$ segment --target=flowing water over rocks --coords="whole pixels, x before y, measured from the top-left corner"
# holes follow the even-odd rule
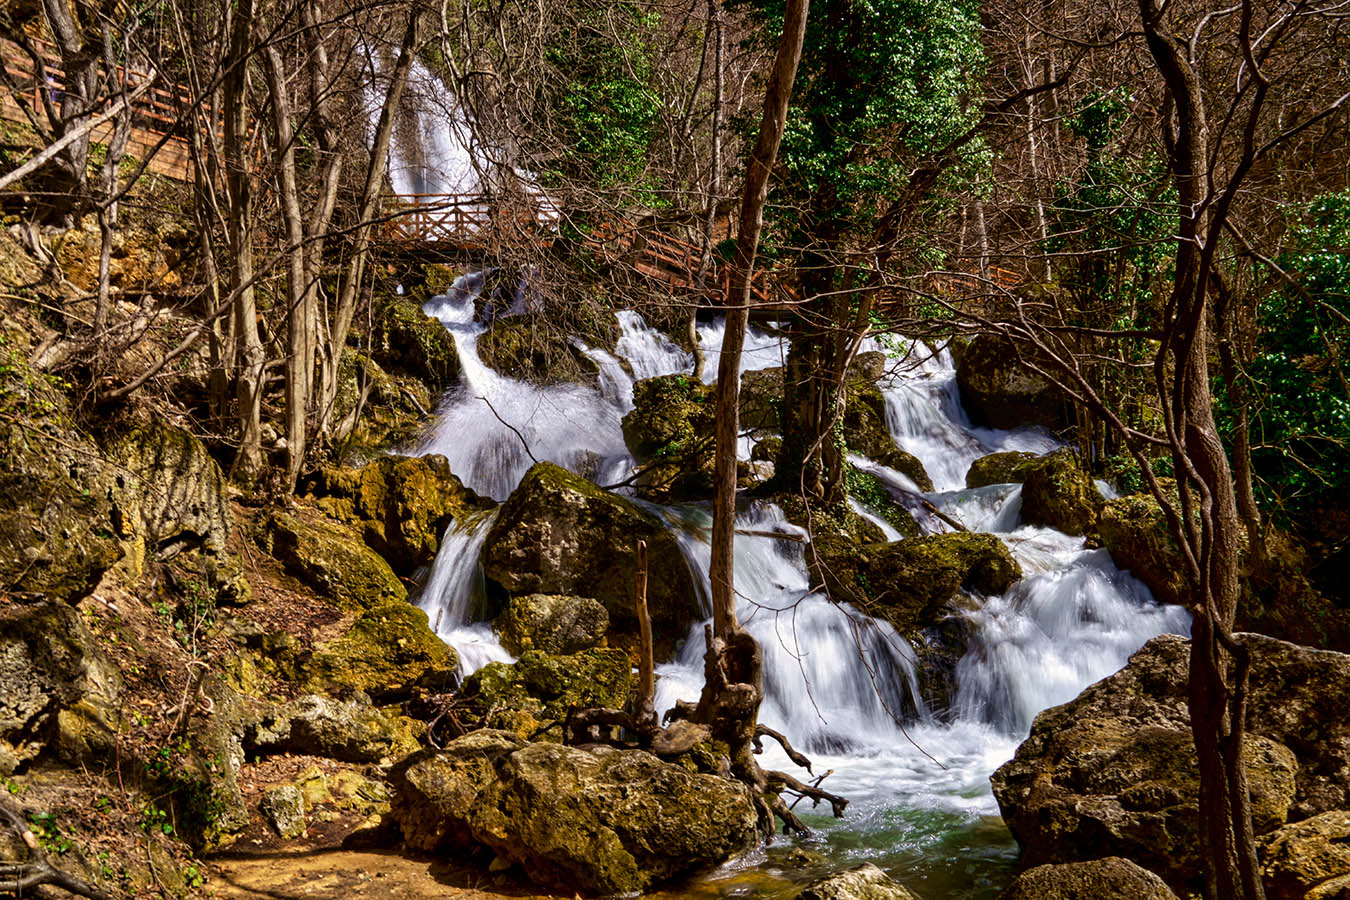
[[[1178,607],[1157,605],[1141,582],[1116,568],[1105,550],[1088,549],[1083,538],[1020,523],[1020,485],[963,486],[971,462],[993,452],[1047,453],[1058,446],[1051,434],[1035,427],[1006,431],[975,427],[962,408],[951,354],[916,343],[899,351],[869,342],[865,350],[886,350],[890,366],[878,384],[886,401],[887,425],[899,446],[923,461],[936,490],[922,494],[909,477],[859,457],[854,464],[876,476],[915,516],[924,534],[952,530],[944,518],[999,536],[1026,574],[1002,596],[971,597],[963,613],[967,648],[955,668],[955,691],[945,709],[934,709],[920,692],[916,648],[890,624],[811,591],[799,529],[769,502],[745,507],[735,548],[740,617],[764,650],[766,694],[760,718],[814,758],[817,773],[832,771],[825,786],[853,801],[840,822],[808,809],[804,816],[823,842],[818,864],[786,859],[784,845],[733,864],[720,873],[791,870],[795,881],[846,864],[873,861],[927,900],[992,897],[1011,880],[1016,850],[991,794],[988,777],[1017,748],[1039,710],[1071,699],[1087,685],[1119,669],[1133,651],[1161,632],[1187,633],[1190,618]],[[480,362],[474,347],[484,327],[473,315],[483,276],[470,274],[426,306],[454,335],[463,367],[461,382],[442,402],[438,426],[418,450],[445,455],[467,488],[504,501],[535,461],[549,460],[606,486],[622,483],[634,467],[620,429],[636,379],[691,371],[691,356],[631,312],[619,313],[621,336],[613,353],[582,346],[601,371],[597,386],[537,386],[500,375]],[[458,649],[464,674],[492,660],[511,659],[482,619],[483,585],[477,559],[493,519],[490,514],[446,534],[421,601],[440,635]],[[659,673],[657,707],[697,697],[702,681],[703,625],[699,622]],[[707,584],[709,514],[699,504],[664,507],[642,504],[675,531],[696,583]],[[786,345],[774,335],[751,331],[743,371],[781,365]],[[721,322],[698,327],[711,378],[722,337]],[[772,766],[790,768],[775,748],[767,750]]]

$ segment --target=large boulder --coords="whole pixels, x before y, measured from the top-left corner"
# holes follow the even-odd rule
[[[1126,859],[1115,856],[1086,862],[1039,866],[1020,874],[1000,896],[999,900],[1177,900],[1176,894],[1155,874]]]
[[[967,488],[972,489],[995,484],[1014,483],[1021,483],[1023,479],[1023,471],[1021,465],[1037,458],[1036,454],[1023,451],[1006,451],[990,454],[976,459],[967,471],[965,482]]]
[[[107,570],[122,557],[119,522],[109,496],[115,476],[92,440],[77,428],[70,416],[61,379],[35,370],[28,365],[29,339],[24,333],[7,327],[0,335],[0,475],[0,507],[6,512],[0,519],[0,590],[75,601],[91,592]]]
[[[624,416],[622,426],[626,444],[644,470],[638,482],[644,496],[660,501],[706,497],[712,494],[714,469],[714,396],[712,388],[687,375],[667,375],[642,380],[635,384],[633,390],[634,409]]]
[[[922,462],[918,458],[897,446],[887,424],[887,401],[879,388],[869,381],[854,379],[847,383],[847,399],[842,422],[841,431],[848,449],[908,476],[921,491],[930,492],[935,488]]]
[[[1067,449],[1061,449],[1052,453],[1023,463],[1016,469],[1022,480],[1022,519],[1026,524],[1047,526],[1071,535],[1086,535],[1096,530],[1098,513],[1104,501],[1092,478],[1082,467],[1075,452]]]
[[[837,537],[820,537],[806,553],[814,582],[823,584],[831,599],[859,604],[875,615],[883,615],[903,633],[935,623],[947,605],[962,590],[988,595],[1002,594],[1023,575],[1020,566],[1002,542],[993,535],[963,532],[955,532],[906,539],[898,542],[857,546]]]
[[[510,734],[484,730],[453,741],[443,750],[416,754],[394,769],[392,812],[410,849],[459,856],[467,851],[484,850],[521,867],[531,880],[549,889],[610,895],[639,893],[666,879],[714,866],[754,844],[758,838],[757,815],[749,790],[739,783],[711,775],[694,774],[642,751],[592,750],[542,743],[528,743]]]
[[[248,727],[244,736],[244,747],[250,754],[281,753],[307,754],[345,761],[375,763],[404,756],[417,749],[419,745],[409,721],[373,706],[368,696],[358,692],[352,699],[340,700],[321,695],[305,695],[268,711]]]
[[[282,564],[288,573],[343,609],[361,610],[407,599],[407,589],[382,557],[369,548],[353,530],[307,512],[289,513],[277,510],[268,518],[265,535],[266,550]]]
[[[1296,823],[1288,824],[1263,838],[1258,849],[1269,900],[1340,900],[1350,895],[1350,810],[1333,810]]]
[[[444,456],[403,457],[390,455],[378,458],[359,468],[323,467],[306,481],[305,489],[315,500],[317,506],[331,517],[359,530],[366,544],[387,561],[398,573],[409,576],[433,560],[445,531],[453,523],[493,505],[470,490],[452,472]]]
[[[36,605],[0,605],[0,775],[9,775],[50,747],[71,763],[91,762],[111,752],[116,744],[119,696],[122,684],[117,667],[102,653],[79,612],[64,603],[44,603]]]
[[[511,594],[550,593],[592,597],[604,604],[613,625],[631,629],[637,624],[633,598],[637,541],[646,540],[649,561],[648,604],[654,628],[681,635],[700,617],[698,588],[675,536],[660,520],[632,503],[550,463],[539,463],[530,469],[500,511],[485,541],[480,561],[486,575]]]
[[[915,895],[893,880],[874,864],[866,863],[816,880],[805,887],[797,894],[795,900],[916,900]]]
[[[515,663],[494,662],[486,665],[465,680],[461,695],[473,704],[483,726],[514,731],[526,737],[538,734],[549,739],[562,739],[561,729],[551,729],[550,725],[563,722],[572,710],[599,707],[613,709],[625,707],[632,684],[631,663],[625,651],[614,649],[592,649],[569,655],[559,655],[536,650],[526,650]]]
[[[297,664],[297,678],[313,691],[359,690],[377,698],[395,698],[406,695],[414,686],[445,690],[453,685],[458,662],[457,654],[431,631],[427,613],[404,601],[392,601],[372,608],[360,614],[344,634],[317,646],[309,657]]]
[[[1041,712],[1015,757],[994,774],[992,781],[999,805],[1029,864],[1062,863],[1115,855],[1131,858],[1162,876],[1179,894],[1191,889],[1201,874],[1197,825],[1198,768],[1187,712],[1189,642],[1169,634],[1152,640],[1132,657],[1126,668],[1090,687],[1070,703]],[[1246,749],[1256,834],[1268,834],[1287,822],[1350,807],[1350,656],[1298,646],[1251,633],[1243,637],[1251,651]]]
[[[518,655],[532,648],[555,654],[570,654],[595,647],[604,639],[610,618],[603,604],[590,598],[543,594],[531,594],[513,598],[496,621],[497,632],[504,648]]]
[[[1190,585],[1185,558],[1156,499],[1149,493],[1138,493],[1117,498],[1104,504],[1099,514],[1098,527],[1103,544],[1118,567],[1129,571],[1146,584],[1160,603],[1183,604]],[[1164,482],[1164,488],[1175,494],[1174,483]]]
[[[502,375],[541,384],[573,383],[593,384],[599,371],[598,365],[579,348],[572,338],[577,333],[533,314],[496,318],[477,339],[476,350],[482,362]],[[619,324],[611,312],[593,321],[579,339],[588,346],[612,350],[619,335]]]
[[[377,306],[370,338],[370,355],[384,370],[406,374],[424,381],[432,390],[443,390],[458,382],[460,364],[453,338],[441,323],[425,313],[417,303],[404,297],[390,296]]]
[[[1031,370],[1020,357],[1018,349],[1003,338],[992,335],[979,335],[966,346],[957,361],[956,376],[964,406],[976,422],[998,428],[1013,428],[1031,425],[1059,428],[1065,425],[1065,404],[1061,393],[1044,378]]]

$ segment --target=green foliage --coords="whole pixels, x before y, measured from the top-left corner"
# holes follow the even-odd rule
[[[59,856],[63,855],[73,848],[73,842],[62,830],[54,813],[47,812],[30,813],[28,817],[31,829],[43,850],[51,854]]]
[[[1321,196],[1294,213],[1283,255],[1276,262],[1297,281],[1298,288],[1283,283],[1260,302],[1256,313],[1260,332],[1255,357],[1248,366],[1253,464],[1261,497],[1267,506],[1295,515],[1306,511],[1324,492],[1341,493],[1350,488],[1350,393],[1342,361],[1350,350],[1350,254],[1350,195],[1349,191]],[[1230,400],[1220,395],[1220,410],[1230,430],[1233,420]]]

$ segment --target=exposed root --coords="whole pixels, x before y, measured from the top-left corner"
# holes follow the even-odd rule
[[[753,740],[755,754],[761,754],[763,750],[761,738],[769,737],[778,742],[793,763],[805,769],[809,773],[813,774],[810,759],[793,748],[786,737],[780,733],[758,722]]]
[[[846,798],[831,793],[822,789],[816,785],[808,785],[788,774],[777,771],[766,771],[765,776],[771,786],[777,783],[787,790],[798,795],[812,800],[812,805],[816,806],[823,800],[830,803],[833,815],[837,818],[842,817],[849,802]]]
[[[0,892],[20,896],[26,896],[41,885],[53,885],[75,895],[98,900],[114,900],[109,894],[58,868],[51,863],[22,813],[0,801],[0,815],[15,831],[29,850],[27,861],[15,863],[0,863]]]

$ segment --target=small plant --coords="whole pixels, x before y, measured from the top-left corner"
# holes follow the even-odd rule
[[[190,889],[195,889],[204,886],[206,881],[205,875],[195,865],[189,865],[183,871],[183,876],[186,886]]]
[[[61,830],[53,813],[45,812],[29,815],[31,829],[38,840],[40,847],[49,853],[59,856],[64,855],[73,847],[73,843]]]
[[[148,802],[142,810],[139,824],[142,831],[149,833],[159,832],[165,835],[173,835],[174,827],[168,820],[168,813],[153,802]]]

